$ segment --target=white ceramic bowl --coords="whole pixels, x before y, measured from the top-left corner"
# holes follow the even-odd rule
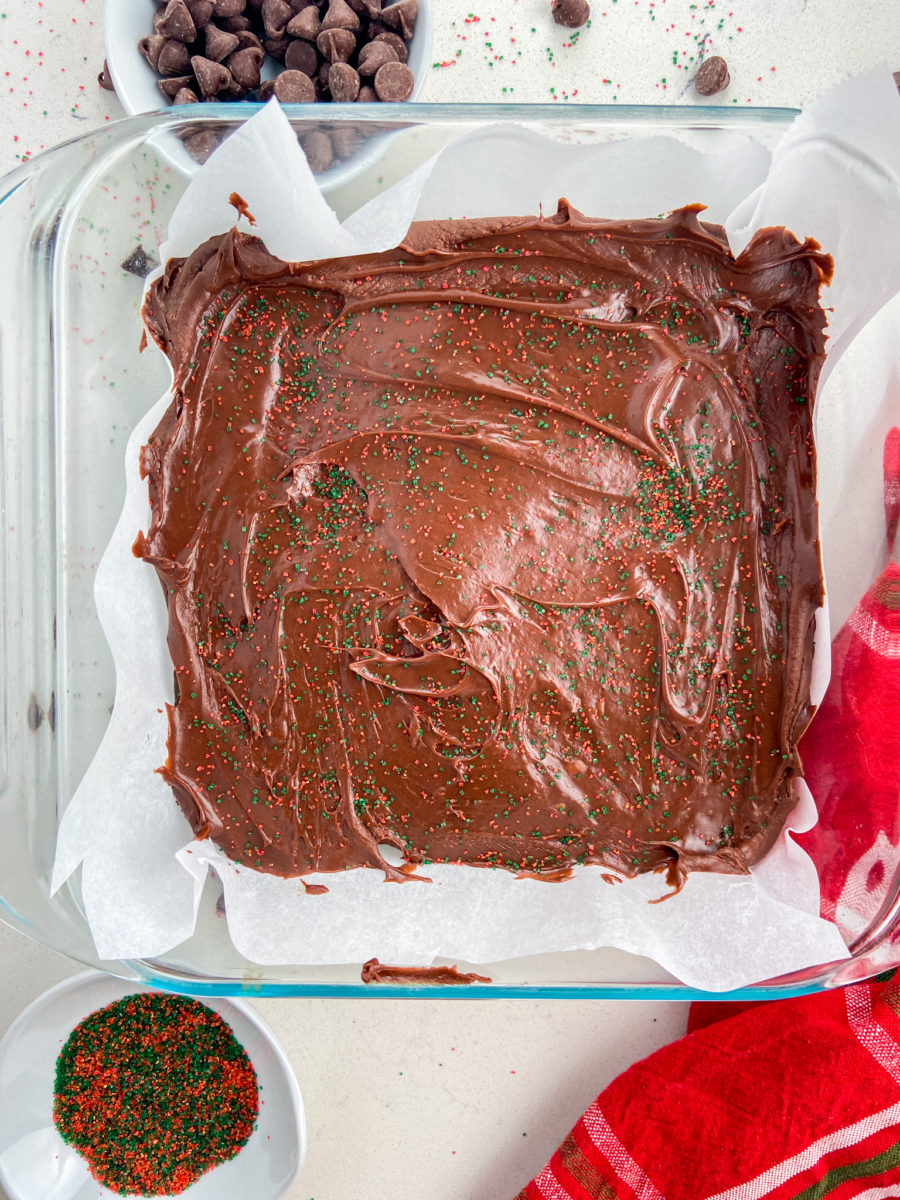
[[[168,108],[169,104],[157,87],[159,77],[136,48],[140,38],[153,33],[153,16],[160,6],[154,0],[105,0],[105,40],[107,63],[119,99],[128,116]],[[410,44],[408,65],[414,76],[413,101],[417,98],[429,69],[432,39],[432,20],[429,0],[418,0],[418,15],[413,38]],[[268,56],[265,61],[264,78],[272,78],[283,68]],[[328,103],[319,106],[327,116]]]
[[[19,1016],[0,1043],[0,1183],[12,1200],[122,1200],[118,1195],[100,1186],[90,1175],[85,1160],[61,1140],[52,1120],[55,1067],[62,1045],[75,1026],[89,1014],[125,996],[150,989],[93,971],[70,979],[44,993]],[[274,1200],[284,1195],[298,1174],[306,1152],[305,1118],[300,1092],[287,1059],[268,1027],[248,1005],[236,1000],[211,998],[201,1001],[224,1018],[246,1050],[257,1073],[261,1101],[258,1125],[248,1142],[234,1158],[204,1175],[181,1195],[192,1200]]]

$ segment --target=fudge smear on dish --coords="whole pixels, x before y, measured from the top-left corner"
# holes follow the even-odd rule
[[[808,722],[814,615],[822,600],[811,413],[825,335],[818,290],[831,276],[831,259],[781,228],[761,231],[737,259],[693,206],[656,220],[589,220],[562,201],[555,216],[418,223],[395,251],[292,265],[274,258],[258,239],[232,231],[171,262],[146,298],[145,323],[174,368],[173,402],[141,454],[153,514],[134,551],[157,569],[166,593],[176,688],[163,773],[198,837],[210,837],[235,861],[286,877],[369,865],[400,881],[411,873],[385,863],[378,844],[396,846],[409,864],[464,863],[560,880],[577,864],[599,864],[628,875],[665,867],[676,887],[692,869],[742,873],[770,847],[793,805],[792,780],[802,772],[796,744]]]

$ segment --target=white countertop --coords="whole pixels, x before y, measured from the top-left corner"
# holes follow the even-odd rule
[[[509,1200],[543,1164],[587,1104],[623,1068],[684,1032],[686,1007],[671,1003],[571,1001],[372,1000],[269,1000],[256,1002],[292,1059],[306,1106],[310,1140],[307,1163],[289,1200],[352,1200],[363,1195],[401,1200]],[[733,85],[713,102],[798,107],[844,76],[881,63],[900,68],[900,25],[894,4],[876,0],[728,0],[597,0],[591,26],[574,38],[550,22],[548,0],[435,0],[434,64],[420,99],[643,103],[698,103],[689,87],[700,39],[728,60]],[[0,172],[83,130],[122,115],[117,99],[96,85],[103,56],[102,0],[50,0],[22,5],[9,2],[0,14],[0,65],[6,92],[0,115]],[[81,968],[0,926],[0,1037],[25,1005],[51,985]]]

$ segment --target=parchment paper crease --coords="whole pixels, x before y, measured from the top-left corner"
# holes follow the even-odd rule
[[[260,964],[360,962],[374,954],[386,961],[428,963],[436,956],[487,962],[559,950],[612,946],[651,957],[690,986],[723,990],[847,955],[837,929],[819,918],[815,867],[786,832],[749,879],[695,874],[676,898],[648,906],[666,888],[660,876],[645,876],[613,887],[601,881],[599,868],[585,868],[563,886],[516,879],[504,872],[440,865],[427,868],[434,884],[385,885],[379,872],[360,870],[322,877],[329,894],[308,897],[299,880],[283,880],[232,865],[209,841],[197,843],[156,769],[166,758],[165,700],[172,700],[164,602],[154,571],[131,556],[133,538],[148,522],[147,488],[138,477],[138,453],[170,400],[165,395],[134,431],[127,450],[127,496],[119,524],[98,571],[94,595],[118,671],[116,704],[105,739],[61,822],[53,883],[56,890],[81,863],[84,902],[98,953],[107,959],[163,954],[190,935],[209,867],[223,880],[230,936],[243,955]],[[271,252],[289,261],[392,248],[413,219],[554,211],[560,195],[591,216],[648,217],[685,203],[705,202],[709,219],[724,223],[736,253],[760,226],[785,223],[798,236],[813,235],[836,259],[835,284],[825,293],[832,359],[900,285],[900,100],[886,69],[850,81],[824,96],[797,119],[773,155],[754,144],[708,156],[666,137],[580,146],[551,141],[514,125],[497,125],[457,142],[340,224],[317,189],[288,123],[274,101],[227,140],[192,181],[172,220],[160,259],[189,254],[201,241],[235,224],[228,197],[235,190],[244,197]],[[828,679],[828,621],[819,614],[813,700],[820,698]],[[815,805],[802,785],[788,829],[805,830],[815,821]]]

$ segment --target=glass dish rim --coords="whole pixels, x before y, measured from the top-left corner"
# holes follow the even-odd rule
[[[707,992],[674,982],[506,983],[460,987],[391,984],[368,987],[362,984],[262,980],[252,977],[210,978],[148,958],[105,965],[100,969],[172,991],[201,996],[291,996],[462,999],[609,999],[706,1000],[739,1001],[784,998],[835,987],[828,977],[849,960],[820,964],[804,971],[725,992]],[[596,124],[615,129],[650,127],[663,135],[667,129],[693,131],[730,129],[749,132],[760,125],[783,131],[798,114],[797,108],[674,104],[471,103],[412,103],[359,107],[355,105],[285,105],[285,111],[292,122],[300,125],[326,122],[366,124],[394,123],[399,126],[415,124],[521,121],[551,125]],[[95,141],[101,145],[170,126],[203,124],[212,125],[242,123],[264,107],[256,102],[239,104],[211,103],[185,109],[158,110],[121,119],[83,132],[22,163],[0,180],[0,205],[55,154],[76,143]],[[886,901],[880,918],[859,941],[871,946],[894,923],[900,911],[900,890]],[[0,897],[0,919],[29,936],[23,926],[29,923]],[[815,971],[815,978],[796,980]]]

